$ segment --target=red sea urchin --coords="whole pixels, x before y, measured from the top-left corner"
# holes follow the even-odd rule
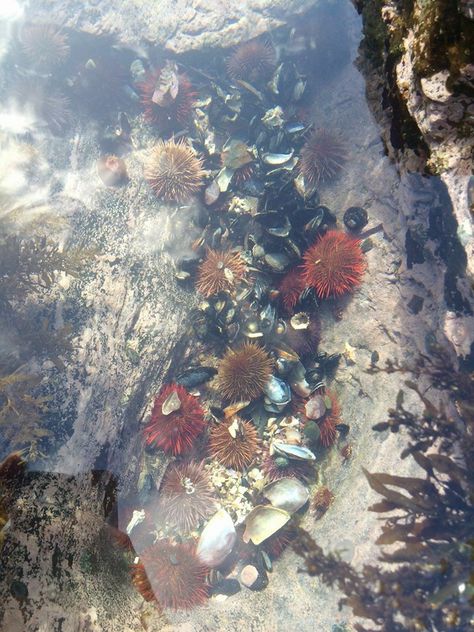
[[[275,56],[275,51],[269,42],[256,39],[241,44],[237,47],[230,57],[227,62],[227,70],[230,77],[234,80],[243,80],[251,82],[268,79],[276,63]]]
[[[218,370],[218,386],[225,399],[232,401],[257,399],[262,393],[265,385],[270,377],[272,366],[272,361],[264,349],[253,343],[248,342],[235,349],[229,349],[221,360]]]
[[[206,257],[199,267],[198,276],[196,287],[200,293],[207,297],[214,295],[222,291],[231,291],[235,289],[236,283],[243,278],[246,270],[245,264],[239,253],[228,251],[221,251],[208,249]]]
[[[160,139],[152,149],[145,165],[145,176],[155,194],[165,200],[181,203],[186,201],[200,189],[204,173],[202,169],[202,160],[198,158],[192,148],[182,139],[176,142],[172,140],[164,141]]]
[[[320,442],[325,447],[329,447],[335,443],[338,433],[336,426],[341,423],[340,414],[340,407],[336,397],[332,392],[326,390],[325,395],[329,398],[331,405],[321,421],[318,422],[320,433]]]
[[[150,420],[144,430],[146,443],[161,448],[164,452],[175,456],[187,453],[191,450],[196,439],[206,426],[203,410],[197,398],[189,394],[183,386],[174,384],[164,386],[155,400]]]
[[[150,71],[146,74],[143,82],[138,85],[139,90],[141,94],[141,100],[144,110],[144,116],[147,121],[165,130],[173,129],[178,124],[185,124],[189,119],[193,109],[196,95],[191,83],[186,75],[174,73],[175,83],[174,92],[168,90],[164,99],[163,92],[159,90],[163,75],[166,71],[167,67],[164,68],[156,68]],[[158,91],[160,98],[157,98]]]
[[[307,139],[301,151],[301,156],[299,164],[299,170],[309,187],[316,187],[322,182],[326,182],[333,179],[341,171],[346,160],[346,148],[343,142],[335,135],[323,129],[319,130],[315,130]]]
[[[182,532],[188,532],[194,528],[203,520],[207,518],[214,512],[215,502],[209,477],[202,463],[195,463],[191,462],[182,464],[171,464],[167,469],[160,488],[159,508],[168,523]]]
[[[199,560],[196,555],[194,546],[187,543],[173,544],[169,539],[164,539],[157,542],[145,550],[140,556],[140,562],[132,566],[132,576],[134,585],[147,601],[156,600],[161,607],[175,609],[190,609],[206,602],[208,593],[205,581],[208,570]]]
[[[362,277],[366,267],[365,260],[360,245],[360,241],[351,237],[342,231],[331,230],[317,240],[306,252],[303,257],[304,280],[306,284],[313,287],[320,298],[325,298],[339,296],[350,291],[361,283]]]
[[[301,294],[305,287],[305,283],[302,274],[302,267],[297,266],[284,275],[279,284],[278,289],[280,293],[280,301],[287,314],[292,313],[299,300]]]

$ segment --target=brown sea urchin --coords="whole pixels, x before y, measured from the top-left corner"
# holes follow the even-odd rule
[[[132,576],[134,585],[148,602],[156,600],[161,607],[175,609],[190,609],[206,602],[208,595],[205,579],[208,571],[207,567],[200,562],[196,555],[194,545],[186,543],[174,544],[168,539],[158,541],[140,554],[140,562],[132,566]]]
[[[36,68],[43,70],[48,70],[58,65],[66,60],[69,55],[70,50],[67,35],[61,31],[59,27],[53,24],[41,23],[36,24],[28,23],[22,27],[20,35],[20,41],[24,53],[32,65]]]
[[[236,283],[243,278],[246,268],[245,264],[239,253],[235,253],[230,251],[220,251],[209,249],[204,260],[199,267],[198,278],[196,284],[198,291],[207,297],[214,295],[222,291],[226,291],[230,292],[235,289]]]
[[[167,469],[160,488],[159,508],[168,523],[182,532],[189,532],[212,514],[215,507],[215,502],[209,477],[202,463],[189,462],[181,464],[171,464]]]
[[[336,135],[323,129],[313,131],[306,141],[301,151],[301,157],[299,163],[299,170],[306,182],[311,187],[315,187],[324,182],[330,181],[340,173],[346,160],[347,152],[345,145]]]
[[[269,42],[256,39],[241,44],[237,47],[230,57],[227,62],[227,70],[230,77],[235,80],[243,80],[253,82],[267,79],[275,66],[275,51]]]
[[[212,456],[225,466],[241,471],[250,465],[254,458],[259,442],[257,430],[252,422],[235,417],[214,426],[210,434],[209,448]]]
[[[203,176],[202,161],[183,138],[175,143],[174,139],[166,141],[160,139],[151,151],[145,165],[145,176],[155,194],[167,201],[172,201],[180,203],[187,201],[194,194],[198,191],[202,183]]]
[[[270,377],[272,366],[272,361],[264,349],[253,343],[248,342],[235,349],[229,349],[221,361],[218,370],[218,385],[223,396],[230,401],[257,399],[262,393],[264,387]]]

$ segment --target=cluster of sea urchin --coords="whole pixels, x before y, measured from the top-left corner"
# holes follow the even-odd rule
[[[166,141],[159,139],[151,151],[145,165],[145,176],[155,194],[167,201],[172,201],[180,203],[187,201],[194,194],[198,191],[201,186],[204,173],[202,167],[202,161],[185,140],[174,141],[174,139]]]
[[[174,384],[164,386],[155,400],[150,419],[144,430],[146,443],[161,448],[164,452],[175,456],[189,453],[193,447],[196,439],[206,427],[203,410],[197,398],[189,394],[183,386]]]
[[[241,471],[250,465],[256,456],[256,451],[259,445],[259,440],[257,430],[254,423],[235,417],[214,426],[211,431],[210,436],[209,448],[213,457],[225,466]]]
[[[272,366],[272,361],[264,349],[253,343],[248,342],[235,349],[229,349],[221,360],[218,371],[218,385],[224,398],[231,401],[246,400],[253,400],[260,396],[271,374]]]
[[[198,277],[196,287],[200,293],[207,297],[209,297],[223,291],[230,292],[234,290],[236,285],[244,276],[246,269],[245,263],[238,252],[224,251],[219,251],[208,248],[206,256],[203,262],[199,265]]]
[[[208,594],[206,583],[207,567],[201,563],[196,554],[194,546],[188,543],[173,543],[167,539],[158,541],[140,554],[140,562],[132,566],[132,576],[134,585],[147,601],[157,601],[159,606],[176,610],[181,609],[189,609],[202,604],[206,601]]]
[[[168,523],[182,532],[189,532],[203,520],[207,518],[213,513],[215,506],[215,501],[209,477],[202,463],[189,462],[182,464],[171,464],[167,469],[160,488],[159,508]]]
[[[150,123],[156,125],[164,130],[174,129],[177,124],[183,124],[188,121],[193,110],[196,94],[188,77],[183,74],[175,74],[175,92],[172,97],[165,99],[157,99],[157,89],[163,72],[163,68],[156,68],[149,71],[145,76],[144,80],[138,86],[141,96],[141,102],[143,106],[145,119]]]
[[[267,79],[275,66],[275,51],[269,42],[256,39],[243,43],[237,47],[227,61],[227,70],[230,77],[235,80],[243,80],[253,82]]]
[[[366,267],[364,257],[360,245],[360,241],[341,231],[332,230],[327,232],[314,243],[305,253],[303,257],[303,276],[305,284],[314,288],[317,294],[321,298],[337,297],[350,291],[360,284]]]
[[[315,130],[306,141],[301,151],[301,155],[299,163],[299,170],[309,187],[317,187],[320,183],[329,181],[336,177],[340,172],[346,159],[347,152],[344,143],[334,134],[323,129],[321,130]]]

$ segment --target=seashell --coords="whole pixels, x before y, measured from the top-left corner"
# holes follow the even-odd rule
[[[251,540],[256,545],[260,544],[284,526],[289,521],[291,517],[289,513],[281,509],[276,508],[269,505],[258,505],[248,514],[245,520],[246,527],[243,536],[243,540],[246,544]]]
[[[295,156],[291,160],[283,165],[276,168],[267,172],[266,175],[267,177],[274,176],[280,174],[284,175],[285,172],[290,172],[294,169],[298,162],[298,160]]]
[[[307,127],[304,123],[296,122],[289,122],[284,125],[284,129],[286,133],[291,134],[297,134],[303,132],[307,129]]]
[[[270,153],[266,153],[262,155],[262,160],[265,164],[270,165],[282,165],[290,161],[294,153],[294,149],[292,151],[286,154]]]
[[[183,386],[188,390],[210,380],[217,372],[217,368],[206,366],[197,366],[188,368],[177,376],[175,381]]]
[[[226,419],[227,419],[235,415],[241,410],[246,407],[250,404],[250,400],[247,400],[243,401],[237,402],[226,407],[223,412]]]
[[[287,237],[291,230],[291,225],[287,216],[283,216],[279,213],[271,211],[267,213],[257,213],[255,216],[255,220],[270,235],[278,237]]]
[[[206,188],[204,192],[204,200],[206,205],[211,205],[215,203],[219,197],[221,191],[218,184],[216,180],[213,180]]]
[[[261,120],[266,128],[274,128],[281,127],[284,123],[284,112],[280,105],[275,107],[267,110]]]
[[[226,192],[232,179],[235,170],[225,167],[220,170],[216,177],[215,181],[217,184],[221,192]]]
[[[283,272],[288,267],[290,263],[290,259],[286,255],[282,253],[267,253],[264,257],[265,262],[271,269],[279,272]]]
[[[313,395],[306,401],[304,406],[305,416],[309,419],[314,420],[318,420],[322,418],[326,412],[327,408],[326,402],[325,400],[326,398],[320,395]],[[329,402],[331,404],[330,399]]]
[[[176,391],[172,391],[168,397],[165,400],[162,405],[162,414],[166,416],[180,409],[181,405],[181,401]]]
[[[305,485],[295,478],[282,478],[264,487],[261,494],[270,502],[273,507],[284,510],[291,514],[297,511],[306,504],[309,498],[309,491]]]
[[[298,330],[307,329],[310,323],[310,319],[309,315],[305,312],[300,312],[293,315],[291,319],[290,318],[290,323],[293,329]]]
[[[262,337],[264,335],[262,331],[260,331],[260,325],[258,321],[254,319],[251,319],[244,324],[242,328],[242,332],[245,337],[252,339]]]
[[[305,398],[310,396],[312,391],[313,390],[309,384],[306,379],[306,370],[303,364],[299,360],[294,366],[292,371],[288,379],[291,387],[294,392],[298,395]]]
[[[291,393],[290,388],[288,384],[282,380],[272,375],[270,377],[263,390],[266,396],[272,403],[277,404],[285,404],[285,405],[291,401]]]
[[[312,451],[307,448],[303,446],[298,446],[284,443],[277,441],[273,441],[271,446],[273,451],[278,453],[290,459],[312,461],[316,460],[316,458]]]
[[[236,531],[230,515],[224,509],[220,509],[208,522],[201,533],[197,546],[196,553],[200,560],[210,568],[215,568],[221,565],[231,552],[236,540]]]

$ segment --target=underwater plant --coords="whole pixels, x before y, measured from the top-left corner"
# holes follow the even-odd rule
[[[161,448],[164,452],[175,456],[188,453],[193,447],[196,439],[206,427],[203,410],[197,398],[189,394],[183,386],[175,384],[168,384],[162,388],[159,394],[155,399],[150,419],[144,430],[146,443]]]
[[[381,496],[381,500],[368,508],[384,517],[382,533],[375,543],[381,546],[390,545],[390,550],[383,550],[379,558],[382,565],[365,565],[360,571],[341,559],[337,553],[326,554],[307,532],[299,528],[293,548],[304,560],[306,572],[321,579],[326,585],[338,587],[345,596],[340,602],[351,607],[355,616],[371,620],[381,632],[404,632],[422,630],[432,632],[452,630],[458,632],[470,629],[473,615],[473,595],[472,564],[474,533],[474,488],[471,464],[474,457],[474,374],[458,369],[444,353],[438,350],[430,357],[422,356],[415,367],[399,366],[389,361],[386,368],[370,367],[369,372],[412,372],[418,381],[421,375],[429,379],[433,388],[444,391],[451,402],[435,397],[437,404],[430,400],[414,381],[406,380],[405,384],[418,395],[424,407],[422,414],[414,414],[404,406],[404,393],[400,390],[395,408],[388,411],[388,420],[374,425],[375,432],[407,432],[409,442],[401,454],[402,459],[412,456],[423,471],[422,475],[407,477],[382,473],[365,473],[370,487]],[[360,632],[372,632],[374,628],[358,623],[355,627]]]
[[[257,429],[252,422],[241,419],[236,416],[213,426],[210,433],[209,448],[211,455],[222,464],[227,467],[241,471],[250,465],[256,456],[256,452],[259,446],[259,441]]]
[[[200,189],[204,174],[202,167],[202,160],[198,158],[193,150],[184,139],[176,141],[172,140],[164,141],[160,139],[152,149],[145,164],[145,176],[155,194],[167,201],[180,202],[186,201]]]
[[[243,80],[253,82],[257,82],[263,80],[268,79],[276,64],[275,51],[269,42],[256,39],[241,44],[237,47],[227,61],[227,71],[232,80]]]
[[[68,58],[70,51],[67,35],[61,31],[57,25],[44,23],[27,23],[21,29],[19,38],[22,49],[28,60],[35,68],[43,70],[49,70],[62,63]]]
[[[347,156],[347,151],[344,143],[335,135],[323,129],[313,131],[301,149],[301,155],[298,167],[300,172],[304,178],[309,187],[316,187],[323,182],[328,182],[338,175],[342,169]]]
[[[206,566],[201,563],[196,554],[194,545],[190,543],[173,543],[168,539],[158,540],[158,541],[141,553],[139,563],[133,565],[132,570],[133,583],[137,589],[147,601],[157,601],[159,606],[175,610],[182,609],[188,610],[207,602],[208,592],[205,580],[208,570]]]
[[[168,63],[164,68],[156,68],[147,72],[142,83],[137,84],[141,95],[141,102],[144,109],[144,116],[146,121],[165,130],[173,129],[178,124],[184,124],[190,119],[197,95],[188,77],[184,74],[178,72],[175,64]]]
[[[366,263],[360,245],[360,241],[353,238],[341,231],[330,230],[317,240],[303,255],[304,279],[306,284],[314,288],[317,294],[321,298],[337,297],[350,291],[360,284],[366,267]]]
[[[198,271],[198,278],[196,282],[196,289],[207,298],[222,291],[232,292],[237,284],[244,276],[246,269],[245,263],[238,252],[213,250],[208,248],[205,259],[200,265]]]
[[[77,278],[86,261],[92,257],[92,253],[82,249],[67,249],[60,250],[59,244],[45,237],[40,236],[29,239],[24,239],[16,235],[10,235],[0,240],[0,301],[8,301],[22,297],[29,291],[38,292],[49,289],[52,285],[58,272],[63,272]]]
[[[247,342],[234,349],[229,349],[221,360],[218,370],[218,386],[224,398],[231,401],[236,401],[250,399],[255,399],[261,395],[264,387],[271,375],[272,361],[265,350],[254,343]]]
[[[200,522],[214,513],[215,501],[210,479],[202,463],[189,462],[189,463],[169,465],[161,484],[159,504],[160,510],[168,523],[180,531],[187,532],[198,526]]]
[[[98,175],[104,184],[110,187],[117,187],[126,184],[128,181],[128,176],[126,166],[124,160],[114,155],[106,155],[100,157],[97,162]]]

